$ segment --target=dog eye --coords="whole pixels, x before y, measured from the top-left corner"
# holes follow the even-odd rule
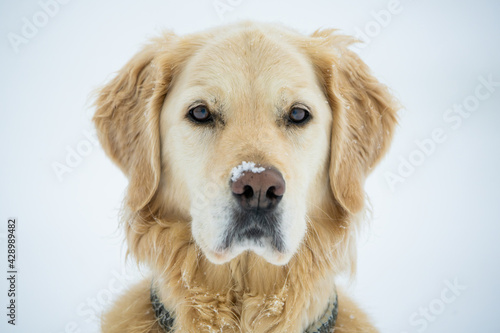
[[[296,124],[300,124],[305,122],[310,116],[310,113],[306,110],[302,108],[298,107],[293,107],[289,113],[289,117],[290,121]]]
[[[212,121],[212,116],[210,112],[207,107],[203,105],[199,105],[189,110],[188,117],[192,120],[199,123],[208,123],[206,122]]]

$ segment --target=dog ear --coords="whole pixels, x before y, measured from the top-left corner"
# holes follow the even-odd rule
[[[330,183],[334,196],[344,209],[353,214],[361,210],[365,203],[364,186],[365,178],[386,152],[392,139],[394,128],[397,122],[396,112],[400,106],[390,93],[387,87],[374,78],[366,64],[353,52],[346,47],[356,41],[348,36],[335,35],[332,30],[314,32],[312,37],[322,44],[323,52],[318,52],[313,55],[316,59],[316,65],[323,82],[330,106],[333,112],[330,170]]]
[[[138,211],[148,204],[155,193],[159,183],[161,166],[160,153],[159,115],[170,82],[171,66],[165,66],[159,62],[163,59],[159,54],[174,35],[166,35],[146,46],[129,61],[118,73],[113,79],[97,92],[96,111],[93,120],[97,129],[99,139],[105,151],[121,169],[129,179],[127,202],[128,206],[134,211]]]

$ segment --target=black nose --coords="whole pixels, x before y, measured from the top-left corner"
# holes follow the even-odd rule
[[[265,170],[259,173],[255,173],[251,171],[247,171],[239,178],[235,181],[231,181],[231,189],[234,196],[241,207],[246,210],[263,211],[270,211],[275,209],[285,192],[285,182],[281,173],[277,170],[273,168],[265,168]]]

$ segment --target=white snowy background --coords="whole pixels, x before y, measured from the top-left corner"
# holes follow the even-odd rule
[[[388,333],[500,332],[499,308],[500,298],[500,112],[500,1],[365,0],[361,1],[340,1],[214,0],[186,1],[74,0],[54,6],[52,0],[4,1],[0,1],[0,157],[0,276],[6,275],[6,226],[8,217],[18,217],[18,314],[16,327],[7,324],[7,280],[0,278],[0,332],[96,332],[100,311],[139,275],[133,265],[125,270],[122,236],[117,226],[120,205],[127,184],[124,176],[92,141],[91,106],[89,93],[108,79],[137,51],[146,39],[165,29],[183,34],[243,19],[280,22],[308,34],[321,27],[332,27],[358,36],[367,43],[358,52],[378,78],[390,86],[404,106],[392,149],[366,183],[373,208],[373,218],[360,244],[358,276],[350,291],[381,330]],[[52,166],[58,163],[66,165],[72,150],[80,157],[70,157],[71,171],[58,178]],[[25,38],[19,46],[12,43],[13,36]],[[431,143],[435,129],[440,133],[440,141]],[[466,110],[460,115],[452,110],[454,106]],[[218,12],[215,7],[225,5],[226,12]],[[34,23],[36,31],[25,27]]]

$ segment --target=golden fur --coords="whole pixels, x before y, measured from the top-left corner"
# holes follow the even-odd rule
[[[94,119],[102,145],[107,153],[129,178],[124,216],[124,224],[129,252],[140,263],[150,267],[160,297],[167,308],[175,314],[176,332],[301,332],[322,315],[335,288],[335,277],[345,270],[355,271],[355,237],[365,200],[363,185],[366,177],[388,148],[396,121],[397,105],[386,88],[373,77],[365,64],[347,47],[354,40],[325,29],[306,37],[282,27],[247,22],[181,37],[168,33],[146,45],[98,94]],[[228,170],[247,157],[261,163],[275,165],[281,169],[290,185],[290,195],[307,202],[307,230],[297,250],[285,265],[274,265],[248,250],[226,263],[215,264],[206,257],[204,248],[193,239],[190,210],[195,203],[186,174],[196,181],[203,177],[223,188],[227,181]],[[183,125],[180,115],[175,112],[184,88],[188,88],[197,74],[223,95],[231,89],[229,108],[239,120],[213,137]],[[276,98],[272,84],[277,77],[292,83],[289,94],[293,94],[294,82],[304,79],[307,85],[316,85],[320,94],[310,94],[319,109],[311,130],[283,135],[274,124],[266,121],[263,105]],[[150,279],[146,279],[123,295],[103,318],[102,332],[160,332],[149,299]],[[339,315],[335,332],[377,332],[360,309],[339,290]],[[304,170],[312,170],[304,189],[292,179],[306,177]],[[253,108],[252,116],[242,114],[244,108]],[[244,142],[247,132],[254,142]],[[311,157],[306,159],[299,156],[309,152]],[[191,147],[203,145],[199,152]],[[266,77],[256,76],[256,69]]]

